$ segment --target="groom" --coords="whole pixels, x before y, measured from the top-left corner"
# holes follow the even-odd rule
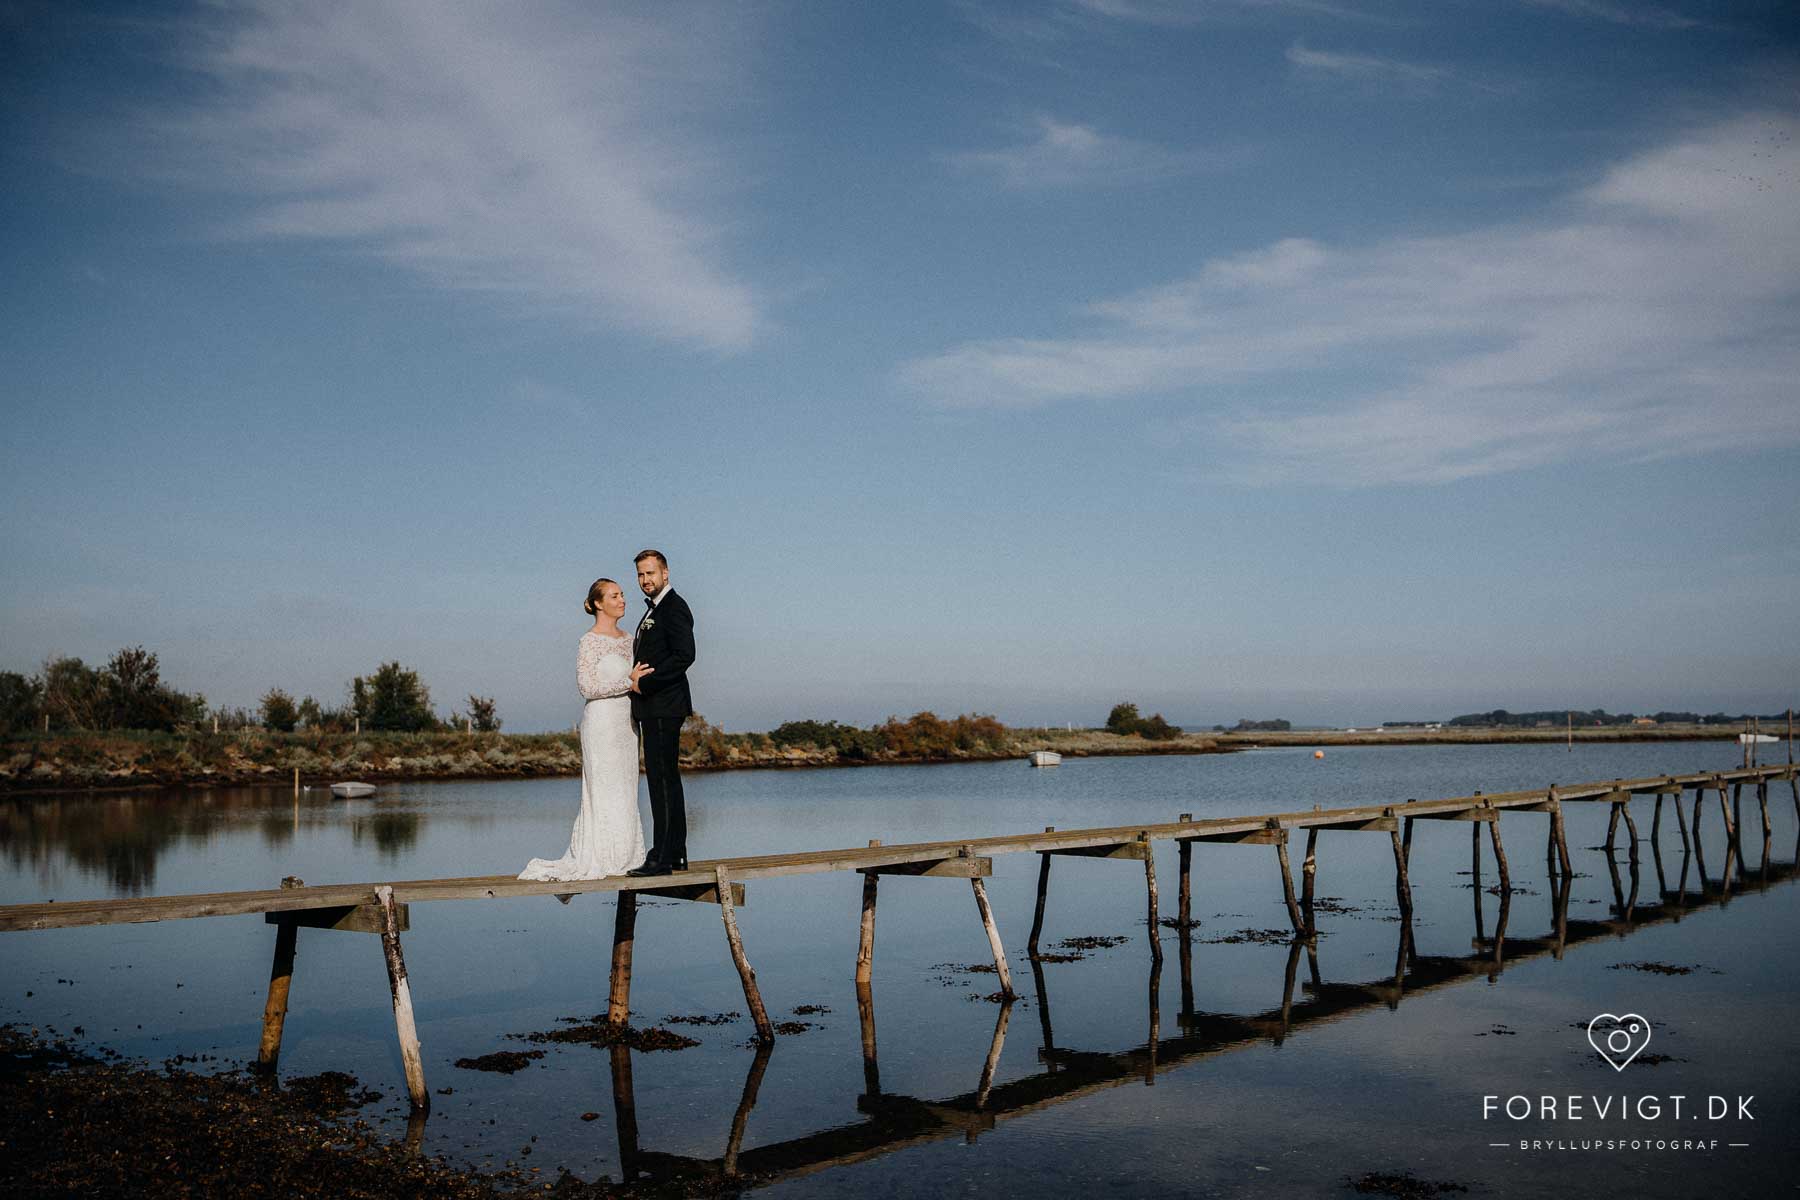
[[[680,729],[693,709],[686,672],[695,659],[694,618],[686,602],[670,587],[667,559],[657,550],[647,549],[636,555],[637,579],[649,608],[637,626],[634,642],[634,661],[654,669],[642,676],[631,694],[631,713],[641,732],[653,827],[653,844],[644,863],[627,873],[634,876],[660,875],[687,868],[685,805],[678,763]]]

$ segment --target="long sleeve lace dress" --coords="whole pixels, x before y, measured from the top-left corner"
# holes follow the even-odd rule
[[[560,881],[597,878],[621,874],[644,861],[646,851],[638,803],[639,758],[637,740],[631,728],[629,699],[632,638],[613,638],[590,631],[579,640],[576,681],[586,702],[581,720],[582,778],[581,803],[566,852],[560,859],[533,859],[518,877],[523,880]]]

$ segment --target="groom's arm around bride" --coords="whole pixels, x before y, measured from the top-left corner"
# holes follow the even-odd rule
[[[631,698],[632,714],[642,733],[646,776],[653,826],[653,845],[644,866],[636,873],[657,874],[685,868],[687,858],[685,808],[679,769],[679,734],[684,721],[694,710],[686,672],[695,660],[694,619],[687,603],[669,584],[667,560],[659,551],[645,550],[637,556],[638,580],[649,607],[637,627],[633,660],[653,669],[642,676]]]

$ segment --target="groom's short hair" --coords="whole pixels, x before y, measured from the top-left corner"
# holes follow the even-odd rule
[[[644,549],[637,554],[634,559],[634,566],[647,558],[656,558],[664,570],[668,570],[668,561],[663,553],[655,549]]]

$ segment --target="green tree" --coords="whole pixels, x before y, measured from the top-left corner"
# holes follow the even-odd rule
[[[492,697],[483,697],[471,694],[467,698],[469,720],[475,732],[496,732],[500,730],[503,722],[497,715],[496,702]]]
[[[397,662],[383,663],[370,678],[356,677],[352,683],[353,712],[372,730],[416,732],[436,728],[438,721],[432,709],[429,691],[415,671],[408,670]]]
[[[0,732],[19,732],[38,727],[43,709],[43,681],[37,677],[30,677],[14,672],[0,672]]]
[[[292,732],[300,720],[300,712],[292,697],[280,688],[271,688],[262,698],[260,704],[261,723],[267,729],[282,732]]]
[[[49,717],[51,727],[61,729],[101,729],[107,713],[101,672],[87,666],[78,656],[47,659],[43,669],[43,710]]]
[[[1141,719],[1137,705],[1133,703],[1119,703],[1114,706],[1109,714],[1105,727],[1110,732],[1122,735],[1130,735],[1137,732]]]

